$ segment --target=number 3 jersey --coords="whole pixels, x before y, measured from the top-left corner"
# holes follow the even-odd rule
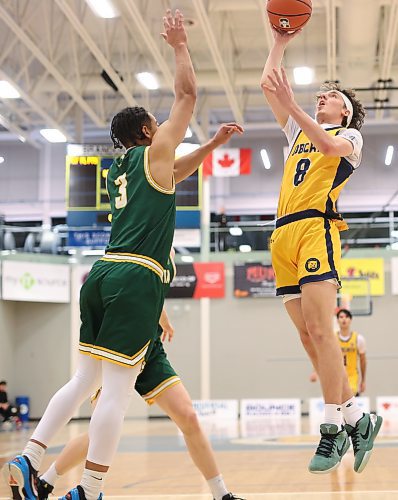
[[[175,201],[175,188],[168,190],[158,185],[151,175],[149,161],[149,146],[138,146],[129,149],[125,154],[114,160],[107,177],[107,187],[111,205],[112,225],[110,241],[106,250],[107,253],[124,254],[132,255],[136,258],[143,257],[160,264],[162,268],[166,267],[174,235],[176,206]]]
[[[310,209],[315,209],[326,214],[332,219],[342,218],[337,214],[336,202],[341,191],[351,175],[360,164],[363,141],[361,134],[355,129],[347,129],[335,125],[321,124],[322,128],[330,135],[343,137],[353,144],[353,153],[347,157],[338,157],[326,156],[318,151],[295,121],[290,116],[284,130],[289,143],[289,152],[285,165],[278,206],[278,218],[283,216]]]

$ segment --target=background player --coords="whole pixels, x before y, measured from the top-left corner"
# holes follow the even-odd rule
[[[364,337],[355,331],[351,331],[352,313],[346,309],[340,309],[336,315],[339,326],[339,330],[337,336],[343,356],[343,362],[347,373],[349,384],[353,393],[357,397],[366,390],[366,370],[367,366],[366,353],[366,342]],[[317,375],[314,371],[309,379],[313,382],[317,381]]]
[[[278,219],[271,240],[272,260],[277,280],[277,294],[282,296],[288,313],[299,332],[303,344],[320,378],[325,402],[325,423],[321,425],[321,440],[308,469],[314,473],[327,473],[338,466],[342,457],[349,447],[348,432],[353,442],[355,457],[354,471],[361,472],[369,459],[374,440],[381,426],[382,418],[362,413],[350,389],[332,323],[336,302],[341,254],[339,231],[347,227],[336,209],[336,202],[341,190],[360,163],[363,140],[359,131],[364,121],[364,110],[352,91],[341,90],[335,85],[324,86],[317,97],[316,116],[315,120],[305,113],[296,102],[285,72],[280,66],[287,45],[297,34],[280,33],[273,28],[274,42],[264,68],[261,84],[264,94],[278,122],[285,133],[289,143],[290,151],[285,166],[278,206]],[[342,429],[342,412],[347,425]]]
[[[164,39],[174,49],[176,70],[175,77],[175,100],[168,120],[158,127],[156,119],[142,108],[126,108],[112,119],[111,136],[115,147],[126,147],[127,153],[113,162],[108,174],[107,183],[112,215],[111,237],[105,256],[95,263],[81,291],[80,302],[82,320],[77,371],[72,379],[54,395],[23,453],[5,465],[4,470],[14,498],[37,499],[36,476],[48,444],[56,433],[69,421],[79,406],[102,384],[102,393],[90,422],[88,455],[81,483],[63,498],[69,500],[96,500],[102,498],[101,491],[104,477],[115,455],[126,410],[143,361],[156,339],[156,334],[164,299],[162,280],[173,239],[175,222],[175,149],[182,142],[193,113],[196,100],[196,80],[188,49],[182,14],[177,10],[174,17],[169,9],[164,19]]]

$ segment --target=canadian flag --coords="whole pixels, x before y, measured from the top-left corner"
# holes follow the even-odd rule
[[[236,176],[243,175],[247,175],[251,173],[251,149],[233,149],[229,148],[225,149],[223,148],[214,150],[211,154],[206,157],[203,164],[204,168],[203,173],[206,175],[212,175],[218,177]]]

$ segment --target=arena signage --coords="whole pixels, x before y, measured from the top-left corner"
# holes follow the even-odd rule
[[[236,298],[257,297],[266,297],[275,296],[276,292],[275,283],[275,275],[272,266],[257,262],[252,263],[235,264],[234,268],[234,294]]]
[[[172,283],[169,291],[168,298],[222,298],[225,296],[225,270],[224,263],[195,263],[191,264],[177,264],[177,274]]]
[[[2,287],[4,300],[27,301],[37,302],[70,303],[70,267],[67,265],[59,265],[27,262],[21,261],[7,261],[3,261],[2,272]]]

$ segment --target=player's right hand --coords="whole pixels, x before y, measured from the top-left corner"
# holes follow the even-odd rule
[[[279,30],[272,25],[270,23],[271,30],[274,38],[275,44],[279,44],[286,45],[293,39],[302,32],[302,29],[299,29],[293,32],[288,32],[280,30]]]
[[[182,13],[177,9],[174,16],[169,8],[163,18],[164,32],[160,34],[171,47],[175,48],[180,45],[187,45],[187,36],[184,25],[184,18]]]
[[[318,378],[316,372],[312,372],[314,373],[311,373],[310,377],[310,381],[312,382],[316,382]]]
[[[167,340],[170,342],[172,341],[174,334],[174,328],[169,321],[165,325],[161,325],[163,330],[161,337],[161,341],[164,342]]]

